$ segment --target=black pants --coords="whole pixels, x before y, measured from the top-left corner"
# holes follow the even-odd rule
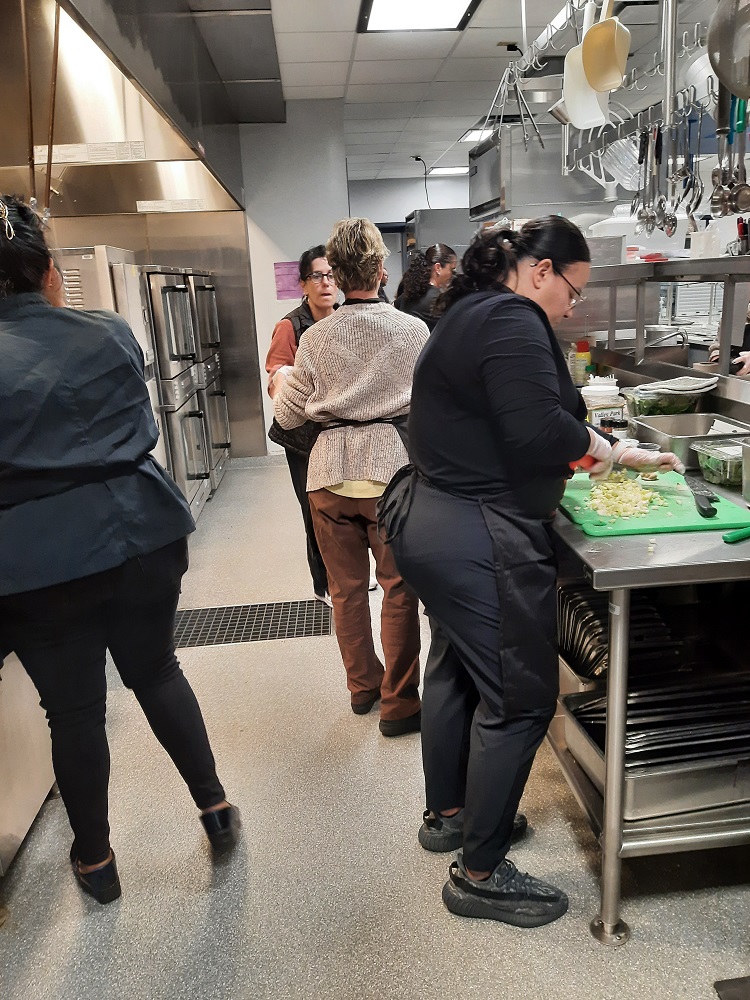
[[[446,494],[419,483],[403,531],[391,542],[400,572],[421,598],[431,619],[433,638],[425,669],[422,709],[422,746],[427,808],[437,812],[465,805],[463,860],[472,870],[493,870],[504,857],[510,843],[513,821],[537,750],[554,713],[555,701],[551,695],[509,712],[504,693],[511,661],[514,671],[542,669],[535,663],[523,663],[523,650],[501,664],[499,623],[505,611],[500,605],[492,542],[478,504]],[[523,576],[527,588],[533,586],[533,578]],[[556,681],[546,678],[550,689]]]
[[[78,857],[83,864],[98,864],[109,854],[108,791],[110,760],[105,727],[106,703],[105,655],[108,648],[124,684],[133,690],[153,731],[183,777],[198,808],[205,809],[223,802],[225,794],[219,781],[200,708],[174,653],[174,623],[181,578],[187,568],[187,542],[184,538],[147,555],[132,559],[117,568],[59,585],[0,598],[0,633],[17,655],[37,688],[50,725],[55,775],[75,837]]]
[[[304,457],[290,450],[285,449],[286,457],[294,490],[301,509],[306,536],[307,559],[313,582],[313,588],[315,593],[322,596],[328,591],[328,581],[324,562],[316,539],[307,491],[308,457]]]

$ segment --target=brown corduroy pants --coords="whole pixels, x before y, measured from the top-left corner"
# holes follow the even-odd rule
[[[420,639],[417,596],[399,575],[391,550],[378,536],[376,521],[376,499],[359,499],[344,497],[322,489],[308,493],[317,541],[326,567],[338,642],[347,675],[347,685],[354,703],[366,701],[366,694],[379,688],[381,692],[381,718],[389,720],[403,719],[415,714],[421,708],[418,691]],[[381,622],[381,641],[386,663],[384,667],[375,653],[368,597],[369,569],[368,549],[372,550],[375,559],[377,579],[383,590]]]

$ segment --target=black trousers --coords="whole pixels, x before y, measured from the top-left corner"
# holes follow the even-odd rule
[[[315,593],[322,596],[328,591],[328,583],[325,565],[316,538],[307,492],[308,457],[304,457],[288,449],[284,449],[294,490],[298,500],[302,514],[306,536],[306,543],[307,559],[313,582],[313,588]]]
[[[200,707],[174,653],[174,624],[181,578],[187,568],[187,539],[181,539],[150,554],[132,559],[117,568],[59,585],[0,598],[0,633],[17,655],[37,688],[50,725],[55,776],[73,829],[78,857],[83,864],[96,864],[106,859],[109,853],[108,790],[110,759],[105,727],[106,705],[105,655],[108,648],[124,684],[133,690],[153,731],[183,777],[198,808],[205,809],[223,802],[226,793],[219,782]]]
[[[536,753],[554,713],[555,701],[550,695],[509,712],[503,690],[513,679],[507,675],[512,661],[514,671],[535,670],[536,664],[523,662],[523,650],[501,662],[499,621],[505,612],[500,603],[492,541],[478,504],[437,491],[419,482],[402,532],[391,542],[400,573],[419,595],[432,622],[432,642],[425,669],[422,708],[422,746],[427,808],[436,812],[465,806],[463,860],[473,870],[493,870],[505,856],[511,839],[513,821]],[[533,575],[523,574],[524,586],[533,588]],[[548,677],[548,690],[556,681]]]

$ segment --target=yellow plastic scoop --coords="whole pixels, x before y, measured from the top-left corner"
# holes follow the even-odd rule
[[[630,49],[631,33],[616,17],[611,16],[614,0],[604,0],[600,20],[585,34],[582,44],[582,63],[586,78],[592,89],[600,93],[610,92],[619,89],[622,84]]]

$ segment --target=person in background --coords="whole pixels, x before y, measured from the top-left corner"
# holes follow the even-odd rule
[[[743,333],[743,339],[741,347],[732,346],[730,353],[731,360],[730,365],[730,374],[737,376],[744,376],[750,374],[750,305],[746,317],[746,322]],[[708,363],[718,363],[720,352],[718,338],[709,345]]]
[[[431,331],[439,319],[433,310],[439,294],[448,287],[456,270],[457,260],[455,251],[444,243],[436,243],[415,258],[403,278],[403,290],[394,303],[398,309],[423,320]]]
[[[417,598],[398,573],[391,552],[378,536],[375,505],[392,475],[407,462],[407,453],[397,426],[409,411],[413,368],[429,333],[424,323],[379,300],[377,295],[387,251],[378,229],[367,219],[349,218],[337,223],[326,246],[326,257],[346,298],[341,308],[309,329],[301,339],[293,370],[280,369],[273,381],[275,417],[283,428],[292,429],[311,419],[322,427],[310,455],[307,488],[317,537],[327,570],[337,637],[346,672],[352,710],[356,714],[367,714],[382,695],[380,730],[384,736],[397,736],[419,730],[421,716],[418,690],[420,645]],[[385,668],[375,653],[367,594],[370,549],[375,557],[377,579],[383,590],[381,634]]]
[[[389,299],[386,292],[386,288],[388,281],[388,272],[384,266],[383,272],[383,276],[378,289],[378,298],[385,303],[389,303]]]
[[[174,626],[181,579],[188,565],[186,536],[195,529],[190,510],[179,490],[150,454],[158,438],[143,373],[143,355],[127,323],[112,312],[63,309],[62,277],[50,256],[40,218],[20,199],[0,197],[0,398],[3,402],[3,431],[0,437],[0,649],[14,650],[37,689],[49,722],[55,775],[74,835],[70,858],[78,885],[102,904],[120,897],[121,889],[108,824],[109,753],[105,728],[106,698],[105,658],[108,649],[124,684],[133,690],[153,731],[189,787],[215,854],[233,848],[240,825],[239,811],[227,801],[219,780],[199,704],[175,657]]]
[[[590,271],[589,250],[581,231],[566,219],[554,216],[527,223],[521,231],[478,234],[463,258],[462,269],[443,297],[446,309],[416,365],[409,422],[409,450],[414,465],[395,478],[382,499],[379,517],[401,572],[423,602],[442,646],[431,648],[424,680],[422,742],[427,807],[419,833],[420,844],[432,851],[462,849],[443,888],[443,902],[454,913],[497,920],[524,927],[544,924],[565,914],[569,903],[564,891],[519,871],[506,855],[515,831],[519,832],[518,806],[537,750],[555,710],[558,688],[556,620],[556,570],[550,523],[570,473],[569,464],[590,455],[593,476],[607,476],[614,460],[633,468],[683,469],[675,456],[630,449],[585,424],[586,408],[573,383],[552,328],[581,302]]]
[[[294,365],[298,346],[302,334],[317,321],[331,315],[337,306],[338,290],[322,243],[304,251],[299,260],[299,281],[303,296],[301,304],[280,320],[275,326],[266,360],[266,370],[269,375],[268,389],[270,394],[274,375],[281,369],[291,369]],[[302,514],[306,537],[307,560],[312,578],[314,597],[332,607],[326,571],[315,534],[306,488],[310,449],[318,432],[318,426],[308,420],[294,429],[284,430],[275,419],[268,434],[271,440],[283,446],[293,486]]]

